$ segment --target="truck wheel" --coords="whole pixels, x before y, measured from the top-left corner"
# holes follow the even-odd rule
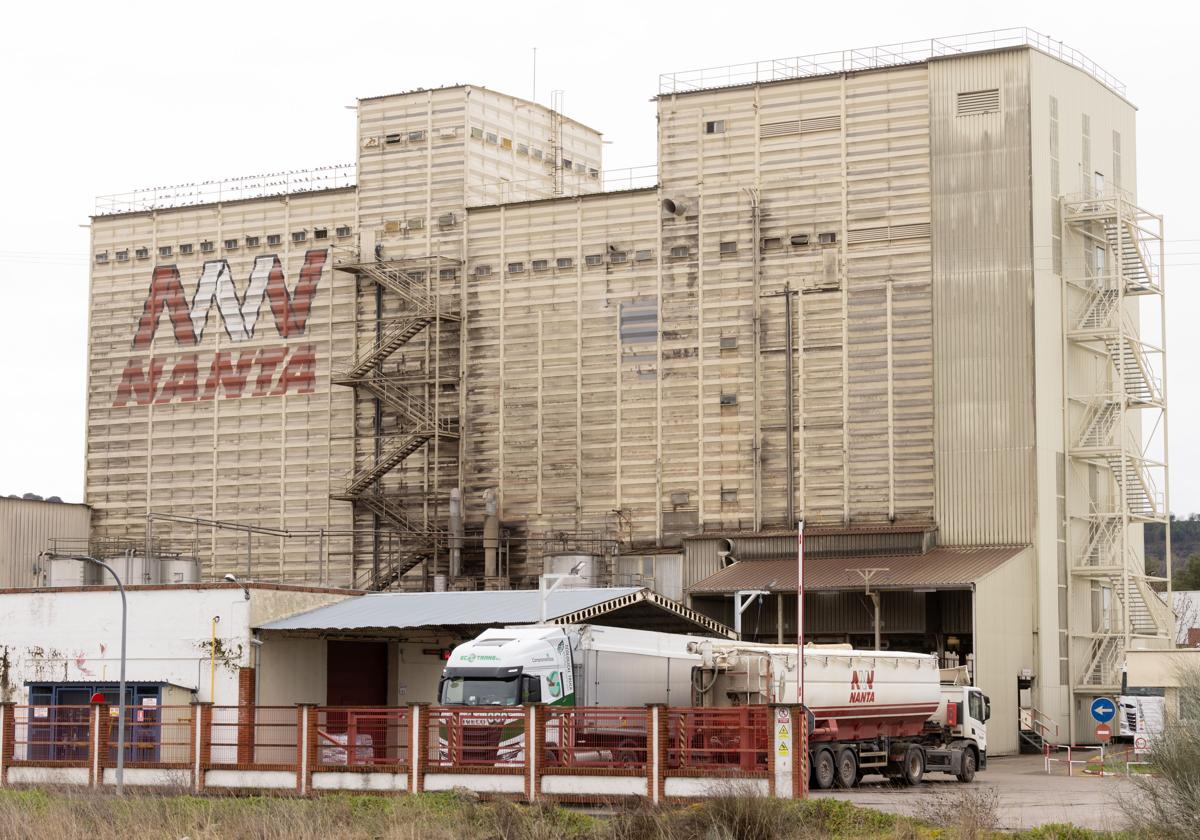
[[[840,788],[851,788],[855,786],[858,780],[858,769],[856,756],[850,748],[843,748],[837,756],[835,785]]]
[[[960,769],[956,776],[959,781],[965,783],[971,783],[976,775],[977,761],[974,749],[968,748],[964,752],[961,761]]]
[[[914,745],[909,747],[904,757],[902,768],[902,779],[905,784],[911,786],[917,786],[922,783],[925,769],[924,755],[920,747]]]
[[[835,764],[831,750],[824,749],[817,752],[813,759],[813,786],[817,789],[825,790],[831,788],[834,783],[836,772]]]

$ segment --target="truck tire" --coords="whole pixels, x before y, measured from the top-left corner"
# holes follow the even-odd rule
[[[977,767],[977,760],[975,750],[969,747],[964,750],[962,755],[960,769],[956,776],[959,781],[964,783],[968,783],[972,782],[975,776]]]
[[[832,752],[827,749],[821,749],[812,758],[812,784],[815,789],[826,790],[833,786],[836,774],[836,767]]]
[[[859,780],[857,758],[853,750],[847,747],[842,749],[838,754],[836,764],[835,785],[840,788],[853,788]]]
[[[925,769],[925,762],[923,752],[919,746],[911,745],[905,754],[902,765],[902,781],[909,786],[918,786],[922,783]]]

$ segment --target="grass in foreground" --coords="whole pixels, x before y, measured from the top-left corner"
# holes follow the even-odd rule
[[[313,799],[274,797],[198,797],[183,795],[132,795],[120,800],[113,795],[68,791],[0,791],[0,838],[61,838],[65,840],[113,840],[133,837],[172,840],[333,840],[652,840],[815,840],[827,838],[893,838],[897,840],[962,840],[998,836],[986,802],[966,810],[951,803],[917,821],[827,799],[792,802],[729,793],[690,806],[615,808],[612,816],[594,817],[552,805],[519,806],[505,802],[483,803],[453,793],[395,797],[334,795]],[[1012,836],[1034,840],[1087,840],[1118,837],[1064,826],[1049,826]]]

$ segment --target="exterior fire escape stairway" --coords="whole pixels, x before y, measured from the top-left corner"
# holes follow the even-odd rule
[[[403,575],[434,555],[439,532],[408,515],[397,496],[382,492],[378,481],[435,438],[450,440],[458,439],[458,419],[437,416],[436,408],[418,394],[400,377],[384,375],[382,364],[437,321],[460,321],[459,317],[442,304],[404,262],[380,262],[344,265],[339,268],[365,278],[399,297],[405,305],[403,315],[380,330],[375,341],[361,351],[345,370],[333,376],[334,383],[353,387],[374,397],[394,417],[400,432],[378,440],[375,458],[354,471],[343,489],[332,497],[353,502],[396,529],[401,539],[382,545],[368,578],[359,583],[371,589],[385,589],[397,582]]]

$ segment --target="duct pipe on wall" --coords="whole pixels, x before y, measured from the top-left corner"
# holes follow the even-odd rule
[[[462,509],[461,488],[455,487],[450,490],[449,515],[449,535],[450,565],[449,572],[451,580],[459,578],[462,573],[462,563],[461,558],[464,534],[464,527]]]
[[[497,491],[493,488],[484,491],[485,510],[486,514],[484,524],[483,544],[484,548],[484,577],[496,577],[499,573],[498,551],[499,545],[499,525]]]

